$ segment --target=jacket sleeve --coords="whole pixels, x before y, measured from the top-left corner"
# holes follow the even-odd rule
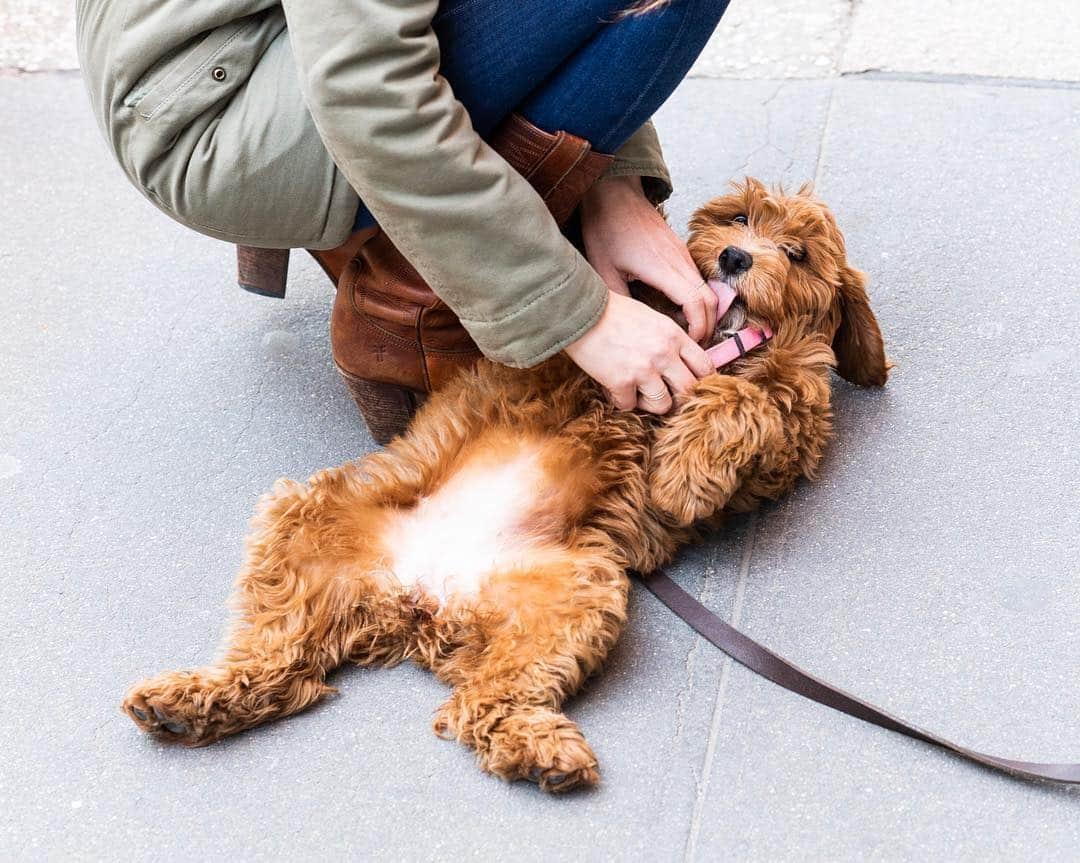
[[[640,176],[645,194],[654,205],[662,203],[672,194],[672,182],[653,123],[650,121],[645,124],[616,152],[614,161],[605,172],[605,176]]]
[[[607,302],[607,290],[602,280],[559,230],[534,189],[476,134],[465,111],[439,73],[439,46],[431,25],[439,0],[283,0],[305,102],[334,161],[397,246],[461,320],[486,356],[510,366],[527,367],[542,361],[576,340],[597,322]]]

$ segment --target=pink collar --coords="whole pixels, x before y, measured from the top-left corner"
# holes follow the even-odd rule
[[[765,343],[774,336],[772,331],[767,325],[763,327],[746,327],[736,332],[729,338],[709,348],[706,352],[717,369],[721,368]],[[719,300],[717,318],[722,317],[729,309],[737,295],[735,290],[725,282],[717,279],[710,279],[707,284],[716,294]]]

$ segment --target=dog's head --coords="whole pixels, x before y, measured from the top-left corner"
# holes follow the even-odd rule
[[[730,194],[717,198],[700,208],[691,219],[689,249],[703,276],[727,282],[739,297],[717,326],[717,338],[747,324],[769,323],[778,332],[797,321],[821,334],[833,346],[838,374],[859,385],[884,385],[888,369],[881,332],[869,305],[865,275],[847,263],[844,239],[830,210],[805,186],[794,196],[770,191],[757,180],[749,179],[734,186]]]

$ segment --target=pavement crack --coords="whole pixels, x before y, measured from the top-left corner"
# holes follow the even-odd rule
[[[1011,77],[958,72],[921,72],[889,68],[882,66],[864,66],[859,68],[842,69],[836,78],[843,79],[966,86],[971,85],[998,88],[1014,88],[1056,90],[1060,89],[1073,90],[1080,89],[1080,81],[1064,79]]]
[[[269,381],[269,376],[265,375],[259,380],[258,387],[252,395],[246,416],[241,422],[228,444],[223,448],[221,461],[217,469],[204,474],[197,484],[199,488],[205,490],[209,488],[226,474],[234,463],[241,441],[245,439],[255,424],[257,412],[263,403],[265,391]]]
[[[196,300],[196,294],[192,291],[192,296],[167,325],[168,336],[156,347],[154,360],[149,370],[140,375],[136,382],[131,395],[126,402],[115,409],[104,427],[97,434],[103,437],[108,434],[124,414],[130,412],[140,400],[144,387],[153,379],[157,378],[166,361],[165,352],[172,342],[182,322],[194,305]]]
[[[779,149],[772,141],[772,104],[787,84],[787,80],[781,80],[772,94],[760,103],[760,107],[765,110],[765,129],[764,140],[747,155],[742,164],[733,176],[748,176],[750,165],[757,155],[767,149],[772,148],[786,156],[788,155]]]
[[[848,8],[847,13],[844,17],[844,22],[845,26],[836,46],[836,59],[837,69],[842,69],[848,46],[854,31],[855,20],[863,0],[848,0]]]
[[[694,665],[703,639],[695,635],[691,641],[691,645],[686,654],[684,661],[684,684],[680,689],[677,700],[674,739],[676,743],[682,739],[686,709],[694,687]],[[706,566],[704,572],[700,590],[697,598],[701,603],[706,603],[710,581],[715,572],[713,566]]]
[[[264,375],[260,380],[255,396],[252,400],[247,417],[234,437],[230,449],[230,456],[235,456],[237,450],[240,442],[249,431],[254,423],[257,410],[262,403],[267,379]]]

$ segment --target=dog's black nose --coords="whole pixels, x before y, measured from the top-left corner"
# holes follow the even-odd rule
[[[751,255],[740,248],[733,246],[728,246],[721,253],[719,257],[719,264],[722,271],[725,275],[732,276],[736,275],[751,268],[753,263],[753,259]]]

